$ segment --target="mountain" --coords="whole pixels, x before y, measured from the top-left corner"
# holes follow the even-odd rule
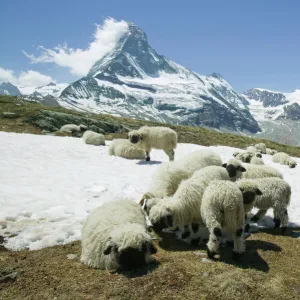
[[[17,86],[14,85],[9,82],[2,82],[4,83],[0,83],[0,94],[8,95],[12,96],[16,96],[21,94],[21,93]]]
[[[32,95],[38,97],[42,97],[50,95],[54,97],[59,97],[63,89],[67,87],[69,85],[67,84],[57,84],[52,82],[44,86],[36,87],[27,87],[19,86],[19,90],[20,90],[22,95]]]
[[[249,111],[246,97],[237,93],[221,75],[215,73],[209,76],[202,76],[160,55],[149,45],[146,34],[138,27],[132,23],[128,23],[128,30],[120,39],[112,51],[104,56],[95,63],[86,76],[71,84],[61,92],[58,102],[63,106],[80,110],[106,113],[120,116],[178,124],[212,127],[224,131],[254,133],[260,131],[260,127]]]
[[[297,89],[290,93],[284,93],[258,88],[245,91],[244,95],[249,103],[248,107],[252,115],[258,122],[263,131],[257,135],[264,138],[268,138],[278,142],[300,146],[300,90]]]

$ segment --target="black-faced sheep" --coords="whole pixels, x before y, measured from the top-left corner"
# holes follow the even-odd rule
[[[147,229],[146,220],[141,207],[132,200],[119,200],[104,204],[96,209],[89,215],[84,223],[82,231],[82,247],[81,262],[94,268],[107,269],[115,269],[122,268],[127,269],[139,267],[149,262],[152,254],[156,252],[156,248],[153,246],[151,237]]]
[[[239,161],[239,160],[232,158],[234,159],[229,159],[227,163],[222,164],[223,167],[226,168],[227,171],[232,181],[234,181],[242,177],[242,175],[246,170]]]
[[[257,188],[253,190],[252,187],[250,190],[244,189],[242,192],[235,183],[228,181],[221,181],[212,181],[205,191],[203,195],[201,207],[201,213],[202,219],[208,228],[210,233],[209,240],[207,244],[207,253],[209,258],[213,258],[218,251],[223,230],[228,233],[231,234],[234,242],[233,257],[236,258],[241,254],[245,252],[245,244],[243,234],[245,223],[244,203],[253,202],[256,194],[262,194]],[[251,199],[245,195],[249,193],[255,195]]]
[[[87,126],[80,124],[79,126],[74,124],[65,124],[67,125],[63,125],[60,129],[60,132],[74,133],[78,133],[83,132],[87,130]]]
[[[257,150],[255,151],[258,151],[264,154],[266,154],[266,145],[263,143],[259,143],[255,145],[255,147]]]
[[[133,144],[131,143],[126,139],[114,139],[109,146],[108,151],[109,155],[113,155],[128,159],[144,159],[145,157],[145,151],[139,148]]]
[[[273,149],[267,148],[266,149],[266,154],[273,155],[277,153],[277,151]]]
[[[256,207],[260,210],[251,218],[251,221],[256,222],[260,220],[264,217],[266,213],[269,208],[273,208],[274,212],[274,219],[275,227],[280,227],[286,228],[288,225],[288,215],[287,208],[290,202],[291,192],[291,186],[284,180],[279,178],[273,177],[274,178],[270,178],[248,179],[243,179],[237,182],[237,185],[241,188],[249,188],[255,186],[262,192],[262,195],[256,197],[254,203],[254,207]],[[250,211],[249,208],[245,210],[246,213]]]
[[[83,139],[86,144],[95,145],[105,145],[105,138],[103,134],[100,134],[92,131],[86,130],[88,131],[85,131],[82,137]]]
[[[250,164],[255,165],[264,165],[264,162],[262,158],[255,156],[253,156],[250,161]]]
[[[295,168],[297,164],[297,162],[291,157],[287,154],[283,152],[279,152],[275,154],[274,154],[272,158],[272,161],[276,163],[280,163],[282,165],[286,165],[290,167],[288,168]]]
[[[135,144],[146,152],[146,161],[150,161],[150,153],[151,149],[160,149],[164,151],[168,156],[170,161],[173,161],[175,153],[174,150],[177,146],[177,133],[173,130],[167,127],[152,127],[144,126],[139,129],[128,132],[128,138],[131,143]]]

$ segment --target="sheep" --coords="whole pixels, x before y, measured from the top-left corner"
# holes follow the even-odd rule
[[[253,145],[251,145],[247,147],[246,150],[247,152],[256,153],[257,152],[257,148]]]
[[[177,146],[177,133],[173,130],[167,127],[154,127],[144,126],[136,130],[130,131],[128,134],[128,138],[130,142],[145,150],[146,154],[146,161],[150,161],[150,153],[152,148],[157,149],[162,149],[168,156],[170,161],[173,161],[175,153],[174,150]]]
[[[146,220],[143,212],[139,205],[132,200],[117,200],[106,203],[92,211],[85,221],[82,230],[82,247],[81,262],[94,268],[105,269],[111,270],[121,268],[128,269],[142,266],[150,261],[150,255],[156,253],[156,249],[152,243],[152,239],[147,229]]]
[[[255,151],[258,151],[264,154],[266,154],[266,145],[263,143],[259,143],[255,145],[255,147],[257,150]]]
[[[59,131],[62,132],[72,133],[76,133],[83,132],[87,130],[87,126],[80,124],[79,126],[74,124],[66,124],[61,127]]]
[[[223,167],[226,168],[227,171],[231,179],[231,181],[235,181],[241,178],[244,171],[245,172],[246,170],[242,165],[237,159],[231,158],[233,159],[229,159],[227,163],[222,164]]]
[[[251,158],[250,164],[257,165],[264,165],[264,163],[263,159],[256,156],[255,156]]]
[[[153,175],[148,189],[141,199],[140,204],[143,205],[145,199],[152,198],[156,200],[151,200],[147,201],[147,207],[144,208],[147,212],[158,200],[159,202],[158,198],[162,198],[174,195],[179,185],[182,181],[191,177],[195,171],[211,165],[220,166],[222,165],[222,161],[220,156],[216,153],[209,149],[205,149],[201,150],[195,151],[183,158],[177,161],[169,162],[165,163],[158,167],[156,171]]]
[[[273,155],[277,153],[277,151],[273,149],[267,148],[266,149],[266,154]]]
[[[108,154],[112,156],[113,155],[128,159],[144,159],[145,155],[145,151],[137,147],[126,139],[114,139],[109,146],[108,150]]]
[[[217,166],[209,166],[195,172],[192,177],[182,182],[173,196],[164,198],[163,201],[159,201],[153,206],[151,208],[149,212],[149,219],[151,222],[155,231],[159,232],[163,229],[174,226],[184,226],[190,223],[201,224],[201,220],[200,209],[202,197],[206,187],[207,187],[212,180],[230,180],[232,175],[236,175],[229,172],[226,168]]]
[[[247,152],[241,152],[235,157],[236,159],[246,163],[250,163],[250,161],[253,155],[253,153],[251,152],[245,151]]]
[[[105,138],[103,134],[101,134],[88,130],[86,131],[85,131],[82,137],[84,141],[86,144],[95,145],[105,145]]]
[[[291,186],[284,180],[279,178],[273,177],[274,178],[268,177],[270,178],[248,179],[243,179],[237,182],[239,188],[243,189],[255,186],[262,192],[262,195],[256,197],[254,203],[254,207],[256,207],[260,210],[250,219],[254,222],[257,222],[263,218],[269,208],[274,208],[274,222],[276,228],[281,226],[284,230],[288,225],[288,215],[287,208],[290,202],[291,192]],[[252,207],[245,209],[245,213],[249,212]]]
[[[241,151],[236,151],[231,155],[234,157],[235,157],[241,153]]]
[[[275,154],[274,154],[272,158],[272,161],[278,163],[282,164],[283,165],[288,165],[290,169],[291,168],[295,168],[297,164],[297,162],[291,157],[287,154],[283,152],[279,152]]]
[[[247,171],[242,174],[242,178],[247,179],[251,179],[269,177],[274,177],[283,178],[283,177],[282,173],[278,171],[278,170],[272,167],[264,165],[254,165],[250,164],[246,166],[245,165],[246,170]]]
[[[222,236],[222,229],[226,232],[232,235],[234,243],[233,258],[237,258],[245,252],[245,243],[243,235],[245,219],[244,207],[244,203],[250,203],[254,201],[256,195],[260,195],[261,191],[257,188],[244,189],[242,192],[234,182],[216,180],[211,182],[203,194],[201,208],[201,216],[204,223],[208,228],[210,234],[208,243],[207,244],[207,254],[209,258],[213,258],[218,251],[219,250],[220,240]],[[251,197],[247,196],[251,193]]]

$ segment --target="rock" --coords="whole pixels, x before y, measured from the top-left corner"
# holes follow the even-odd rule
[[[20,269],[18,272],[18,270],[16,271],[9,272],[5,271],[2,271],[0,274],[0,283],[5,283],[12,282],[16,280],[18,276],[19,276],[23,273]]]
[[[67,257],[67,259],[73,259],[77,258],[77,255],[73,254],[68,254]]]
[[[2,115],[3,118],[7,118],[12,119],[18,118],[20,115],[16,113],[10,112],[3,112]]]

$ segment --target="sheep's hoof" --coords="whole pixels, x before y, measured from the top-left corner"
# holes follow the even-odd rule
[[[215,252],[213,252],[208,249],[207,250],[207,254],[208,258],[213,259],[214,257],[217,253]]]
[[[233,260],[236,260],[241,258],[243,254],[244,253],[233,252],[232,257]]]
[[[150,157],[146,157],[146,161],[150,161]]]
[[[274,228],[275,226],[275,228],[279,228],[281,223],[281,220],[276,218],[273,219],[273,220],[275,224]]]

